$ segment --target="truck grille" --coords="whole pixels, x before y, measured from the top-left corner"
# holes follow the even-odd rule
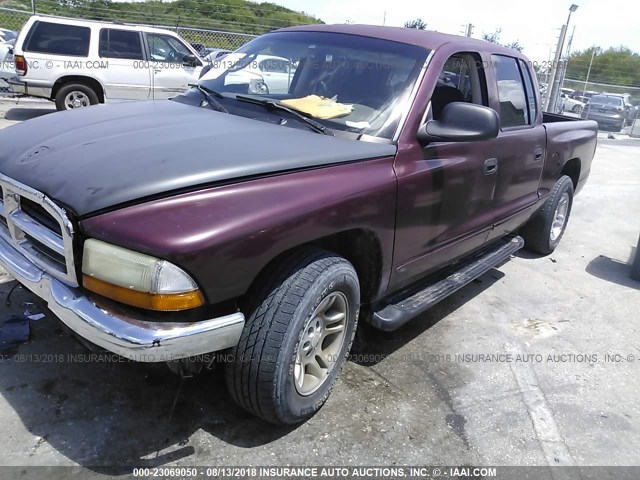
[[[63,209],[59,207],[43,194],[31,188],[5,176],[0,174],[0,237],[11,244],[36,265],[52,276],[71,286],[78,286],[73,257],[73,230],[72,225]]]

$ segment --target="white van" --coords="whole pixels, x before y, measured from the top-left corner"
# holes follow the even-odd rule
[[[19,33],[14,49],[14,56],[16,76],[7,80],[15,93],[44,98],[55,101],[58,110],[78,108],[114,100],[140,100],[169,98],[188,90],[188,84],[197,80],[205,62],[187,42],[174,32],[154,28],[105,22],[89,21],[33,15]]]

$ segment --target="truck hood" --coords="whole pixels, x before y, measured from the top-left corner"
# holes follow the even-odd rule
[[[149,101],[100,106],[46,115],[0,131],[0,173],[40,191],[69,208],[80,216],[133,201],[173,191],[240,178],[394,155],[397,148],[392,145],[355,141],[272,124],[170,101]]]

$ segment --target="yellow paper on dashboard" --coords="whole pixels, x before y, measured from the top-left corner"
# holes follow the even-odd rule
[[[339,103],[331,99],[314,95],[309,95],[302,98],[282,100],[281,104],[312,116],[319,119],[329,119],[336,118],[350,114],[354,106]]]

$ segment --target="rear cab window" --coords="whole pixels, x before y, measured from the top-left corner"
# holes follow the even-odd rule
[[[25,41],[23,51],[58,55],[84,57],[88,57],[91,32],[90,28],[73,25],[47,22],[43,21],[36,21],[33,25]]]
[[[492,62],[495,68],[499,106],[500,125],[502,129],[529,127],[535,124],[537,113],[537,102],[533,82],[528,69],[522,61],[513,57],[501,55],[492,55]]]

